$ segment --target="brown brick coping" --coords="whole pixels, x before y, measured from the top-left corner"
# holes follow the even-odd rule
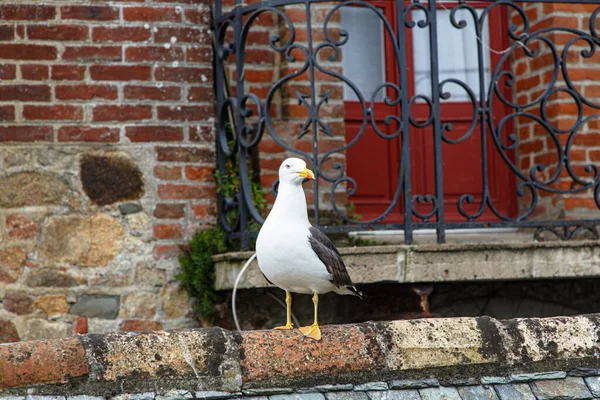
[[[600,313],[585,316],[521,319],[500,321],[488,317],[409,320],[323,327],[323,339],[319,343],[305,338],[297,331],[252,331],[239,334],[218,328],[186,330],[78,335],[70,338],[4,344],[0,345],[0,396],[19,394],[96,394],[140,392],[140,385],[151,386],[154,391],[177,389],[234,392],[255,388],[298,388],[316,385],[354,383],[399,379],[461,379],[582,368],[600,368],[598,350]]]

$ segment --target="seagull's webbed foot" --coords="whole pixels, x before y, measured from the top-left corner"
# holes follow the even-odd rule
[[[292,323],[289,323],[283,326],[279,326],[272,329],[279,330],[286,330],[293,329],[294,327]]]
[[[310,326],[300,327],[299,329],[305,336],[318,341],[321,339],[321,332],[318,324],[314,322],[314,324]]]

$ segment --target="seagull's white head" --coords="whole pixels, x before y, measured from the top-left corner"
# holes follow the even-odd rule
[[[314,179],[314,175],[312,171],[306,167],[306,163],[302,160],[298,158],[287,158],[281,165],[279,171],[279,176],[280,184],[294,184],[299,185],[306,179]]]

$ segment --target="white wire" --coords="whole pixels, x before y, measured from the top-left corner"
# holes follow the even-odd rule
[[[232,300],[232,312],[235,325],[237,330],[241,332],[241,328],[238,320],[236,306],[236,299],[237,287],[243,275],[248,267],[251,263],[256,257],[256,253],[254,253],[248,260],[242,268],[238,274],[235,281],[233,289]],[[287,310],[287,305],[274,295],[271,292],[266,294],[274,299]],[[294,314],[292,312],[291,316],[296,326],[300,326],[299,322]]]
[[[232,300],[232,311],[234,320],[237,330],[241,332],[241,329],[238,321],[236,307],[236,297],[237,287],[241,278],[248,267],[251,263],[256,257],[256,253],[254,253],[245,264],[238,274],[235,281],[233,289]]]

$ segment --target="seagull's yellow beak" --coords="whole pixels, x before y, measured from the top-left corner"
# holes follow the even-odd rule
[[[306,168],[302,171],[297,173],[301,176],[305,178],[311,179],[315,179],[313,172],[310,169]]]

